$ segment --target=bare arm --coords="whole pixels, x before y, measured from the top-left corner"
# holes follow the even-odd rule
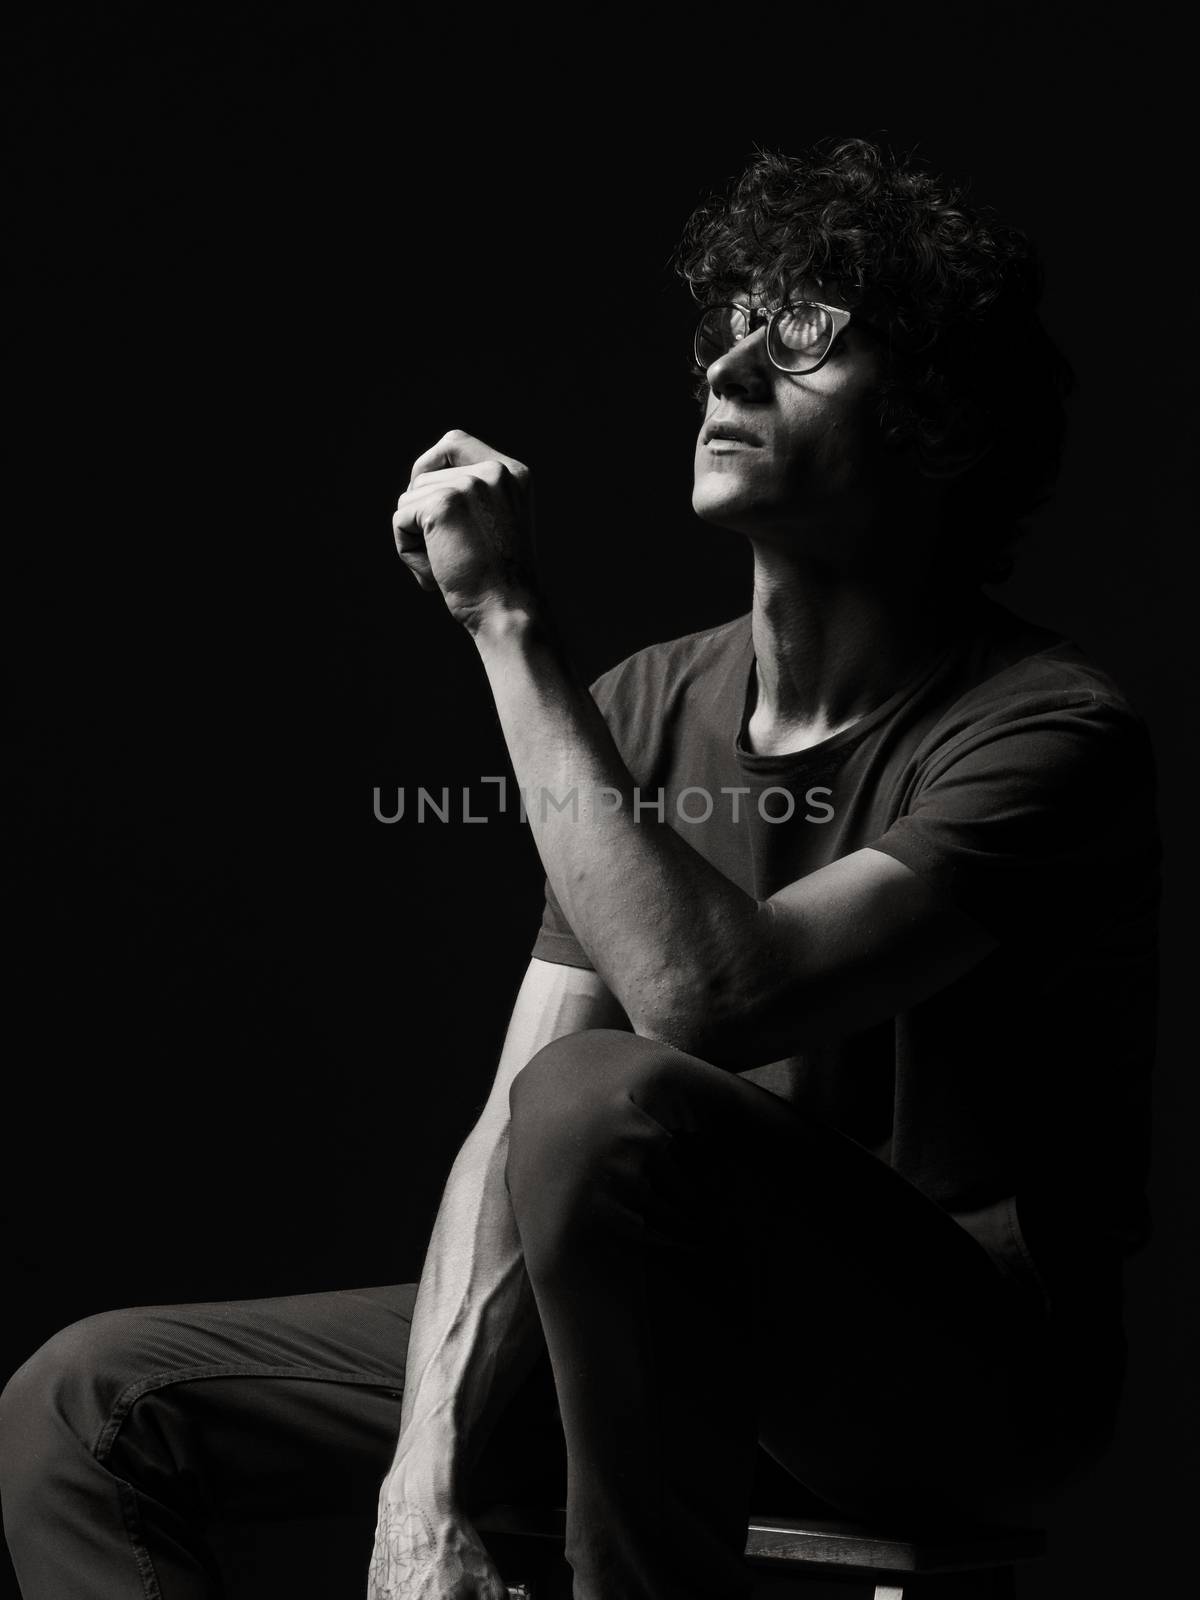
[[[634,782],[595,703],[559,648],[532,580],[525,552],[528,474],[521,464],[462,433],[451,433],[418,460],[393,520],[398,548],[424,588],[436,590],[473,638],[484,666],[544,867],[574,933],[637,1033],[663,1040],[723,1066],[741,1069],[794,1053],[814,1038],[867,1025],[917,1003],[967,971],[995,947],[995,939],[902,864],[877,850],[861,849],[759,901],[726,878],[654,811],[635,812]]]
[[[547,874],[572,929],[639,1033],[664,1040],[722,1066],[741,1069],[793,1053],[814,1038],[869,1025],[923,1000],[966,971],[996,946],[993,938],[899,861],[868,847],[849,854],[758,901],[720,873],[652,809],[635,810],[634,785],[600,712],[541,623],[523,613],[496,613],[475,633],[518,780],[531,798],[547,790],[556,803],[529,803],[529,818]]]
[[[409,1345],[400,1433],[394,1462],[382,1486],[368,1600],[433,1600],[454,1588],[455,1575],[470,1574],[480,1600],[502,1600],[505,1591],[473,1532],[458,1512],[464,1476],[500,1410],[528,1372],[541,1347],[541,1336],[503,1176],[508,1148],[508,1095],[514,1077],[538,1050],[557,1037],[586,1028],[628,1026],[621,1009],[595,973],[533,959],[518,994],[488,1102],[457,1157],[445,1189],[421,1277]]]

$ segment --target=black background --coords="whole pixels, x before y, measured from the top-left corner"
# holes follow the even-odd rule
[[[42,11],[9,30],[9,219],[17,276],[6,336],[17,491],[7,498],[6,601],[14,1045],[8,1061],[5,1373],[65,1321],[118,1304],[267,1294],[414,1278],[448,1165],[483,1097],[540,912],[541,875],[529,835],[511,815],[479,826],[375,822],[372,787],[462,785],[509,769],[472,645],[396,562],[388,519],[413,457],[450,426],[466,427],[535,468],[541,561],[554,613],[588,677],[639,645],[732,616],[748,605],[746,554],[691,517],[690,305],[667,260],[700,192],[734,175],[758,143],[790,149],[826,135],[864,134],[922,152],[1035,235],[1049,260],[1047,314],[1081,378],[1062,487],[1001,598],[1076,638],[1116,675],[1150,722],[1158,750],[1169,863],[1154,1245],[1130,1269],[1131,1376],[1118,1449],[1096,1478],[1065,1501],[1052,1562],[1023,1579],[1022,1595],[1145,1593],[1178,1578],[1193,1504],[1194,1224],[1185,1164],[1197,1107],[1185,1074],[1190,843],[1194,535],[1185,505],[1195,298],[1183,95],[1165,11],[1041,5],[805,8],[712,20],[585,7],[541,17],[438,9],[245,7],[234,13],[119,4]],[[507,337],[494,333],[499,301],[512,308]]]

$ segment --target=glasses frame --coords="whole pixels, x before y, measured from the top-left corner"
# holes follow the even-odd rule
[[[700,372],[707,372],[709,367],[752,337],[758,323],[766,323],[766,352],[773,365],[779,370],[793,376],[807,375],[818,370],[829,359],[838,338],[852,319],[851,311],[806,298],[784,301],[774,307],[763,306],[749,307],[736,302],[716,302],[703,307],[693,337],[693,355]],[[785,365],[773,354],[772,343],[779,320],[785,312],[809,306],[823,310],[831,316],[833,327],[826,350],[818,360],[810,366],[799,368]],[[699,346],[701,325],[711,311],[737,309],[746,315],[748,322],[747,331],[711,362],[703,363]]]

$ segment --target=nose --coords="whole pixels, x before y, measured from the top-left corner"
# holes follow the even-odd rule
[[[759,326],[755,331],[737,343],[711,363],[706,372],[706,380],[712,392],[718,399],[731,397],[747,401],[763,400],[771,393],[773,368],[767,353],[767,334],[765,326]]]

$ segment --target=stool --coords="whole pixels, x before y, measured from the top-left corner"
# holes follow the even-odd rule
[[[1047,1544],[1043,1531],[1028,1529],[976,1529],[903,1535],[840,1521],[753,1517],[748,1528],[746,1557],[757,1575],[756,1588],[782,1595],[792,1588],[798,1597],[833,1592],[852,1600],[852,1585],[876,1600],[1010,1600],[1015,1593],[1014,1564],[1043,1556]],[[498,1505],[474,1520],[484,1537],[563,1543],[564,1511]],[[533,1582],[533,1600],[544,1600],[537,1582]]]

